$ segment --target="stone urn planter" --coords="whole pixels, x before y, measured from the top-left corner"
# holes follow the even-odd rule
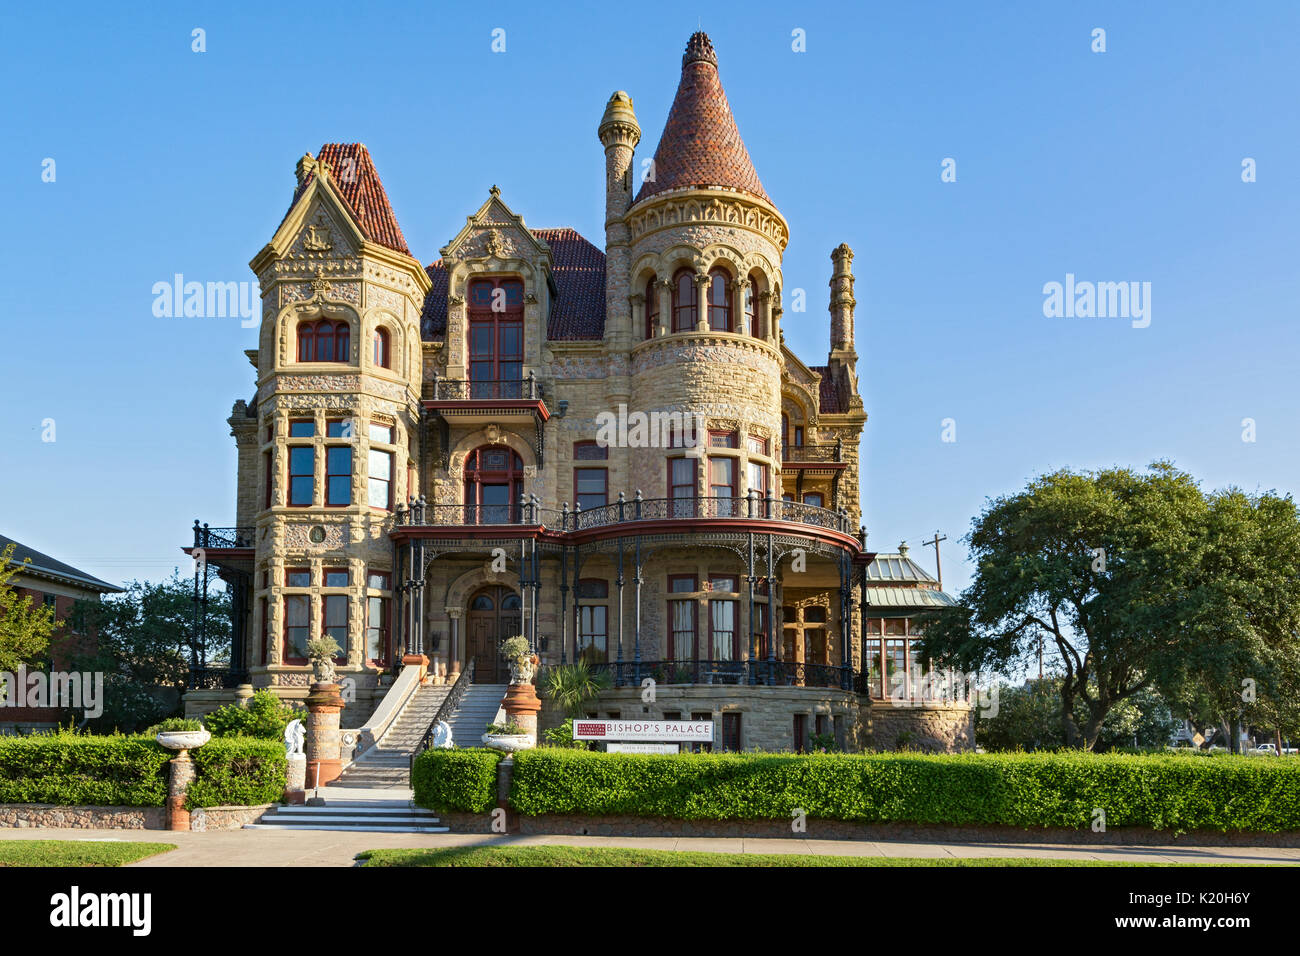
[[[187,751],[204,745],[211,739],[211,733],[206,730],[196,730],[192,731],[163,731],[158,733],[155,738],[158,743],[165,748],[179,752],[178,756],[185,757]]]
[[[532,736],[528,734],[489,734],[482,735],[481,741],[488,747],[509,753],[535,748],[536,744]]]

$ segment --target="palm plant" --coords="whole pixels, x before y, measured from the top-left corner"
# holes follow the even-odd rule
[[[608,685],[608,674],[604,672],[594,673],[586,663],[581,661],[571,664],[557,665],[546,668],[542,678],[543,687],[546,697],[557,705],[568,717],[583,717],[586,703],[597,697]]]

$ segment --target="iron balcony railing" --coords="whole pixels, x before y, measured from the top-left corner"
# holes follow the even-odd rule
[[[251,548],[255,546],[255,527],[237,527],[215,528],[209,527],[206,523],[202,524],[196,519],[194,523],[194,547],[206,549],[235,548]]]
[[[188,673],[186,685],[189,690],[224,690],[234,688],[249,681],[248,672],[240,670],[232,670],[227,667],[208,667],[191,668]]]
[[[847,511],[836,511],[803,503],[756,496],[742,497],[643,498],[639,495],[629,501],[621,492],[616,502],[583,510],[579,506],[570,512],[567,503],[559,510],[540,507],[535,496],[512,504],[488,505],[455,505],[426,503],[423,499],[413,499],[409,506],[399,505],[395,512],[396,526],[538,525],[560,531],[579,531],[645,521],[714,519],[775,520],[814,526],[849,534],[853,533]]]
[[[542,386],[536,381],[535,372],[530,372],[527,376],[515,379],[497,380],[472,380],[443,378],[435,374],[431,382],[424,386],[424,400],[436,401],[529,400],[536,401],[542,399]]]

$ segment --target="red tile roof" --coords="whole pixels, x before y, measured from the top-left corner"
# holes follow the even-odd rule
[[[342,196],[365,237],[369,240],[406,255],[411,255],[368,150],[363,143],[327,143],[322,146],[316,157],[316,161],[326,163],[331,167],[330,179]],[[314,177],[313,173],[306,176],[295,192],[290,210],[295,206]]]
[[[547,340],[597,340],[603,338],[605,322],[605,257],[602,251],[571,228],[531,229],[532,234],[550,246],[556,291],[547,325]],[[432,284],[424,304],[421,323],[422,337],[427,340],[439,340],[445,335],[447,314],[447,271],[441,259],[426,268]]]
[[[819,387],[819,412],[824,413],[839,413],[843,411],[840,406],[838,389],[828,366],[809,366],[810,370],[821,375]]]
[[[737,127],[719,78],[716,55],[707,34],[697,32],[691,36],[684,55],[680,83],[654,157],[654,180],[644,182],[635,201],[677,188],[718,186],[743,190],[771,202],[762,186]]]

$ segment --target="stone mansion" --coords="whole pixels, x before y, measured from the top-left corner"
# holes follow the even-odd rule
[[[717,56],[707,35],[696,32],[686,45],[677,92],[650,164],[634,160],[642,132],[629,94],[614,92],[595,128],[604,154],[605,234],[599,246],[570,228],[532,228],[495,186],[428,266],[409,249],[369,151],[360,143],[331,143],[297,161],[294,197],[277,231],[250,263],[262,289],[259,346],[247,352],[257,388],[228,418],[239,454],[234,527],[195,525],[193,546],[234,594],[234,638],[228,667],[196,666],[189,711],[208,710],[252,685],[298,700],[309,692],[308,639],[330,634],[343,649],[336,668],[356,692],[343,726],[361,726],[409,666],[436,683],[504,684],[508,673],[497,647],[506,636],[524,634],[546,666],[582,660],[610,676],[592,714],[715,720],[715,749],[803,749],[823,734],[851,750],[917,741],[934,750],[971,747],[970,709],[960,688],[925,704],[890,693],[897,676],[922,673],[914,615],[952,601],[906,554],[869,553],[859,505],[859,443],[866,420],[857,371],[853,253],[844,243],[829,252],[829,349],[809,365],[784,344],[782,256],[790,237],[786,220],[760,181],[720,82]],[[644,700],[645,678],[655,679],[654,701]]]

